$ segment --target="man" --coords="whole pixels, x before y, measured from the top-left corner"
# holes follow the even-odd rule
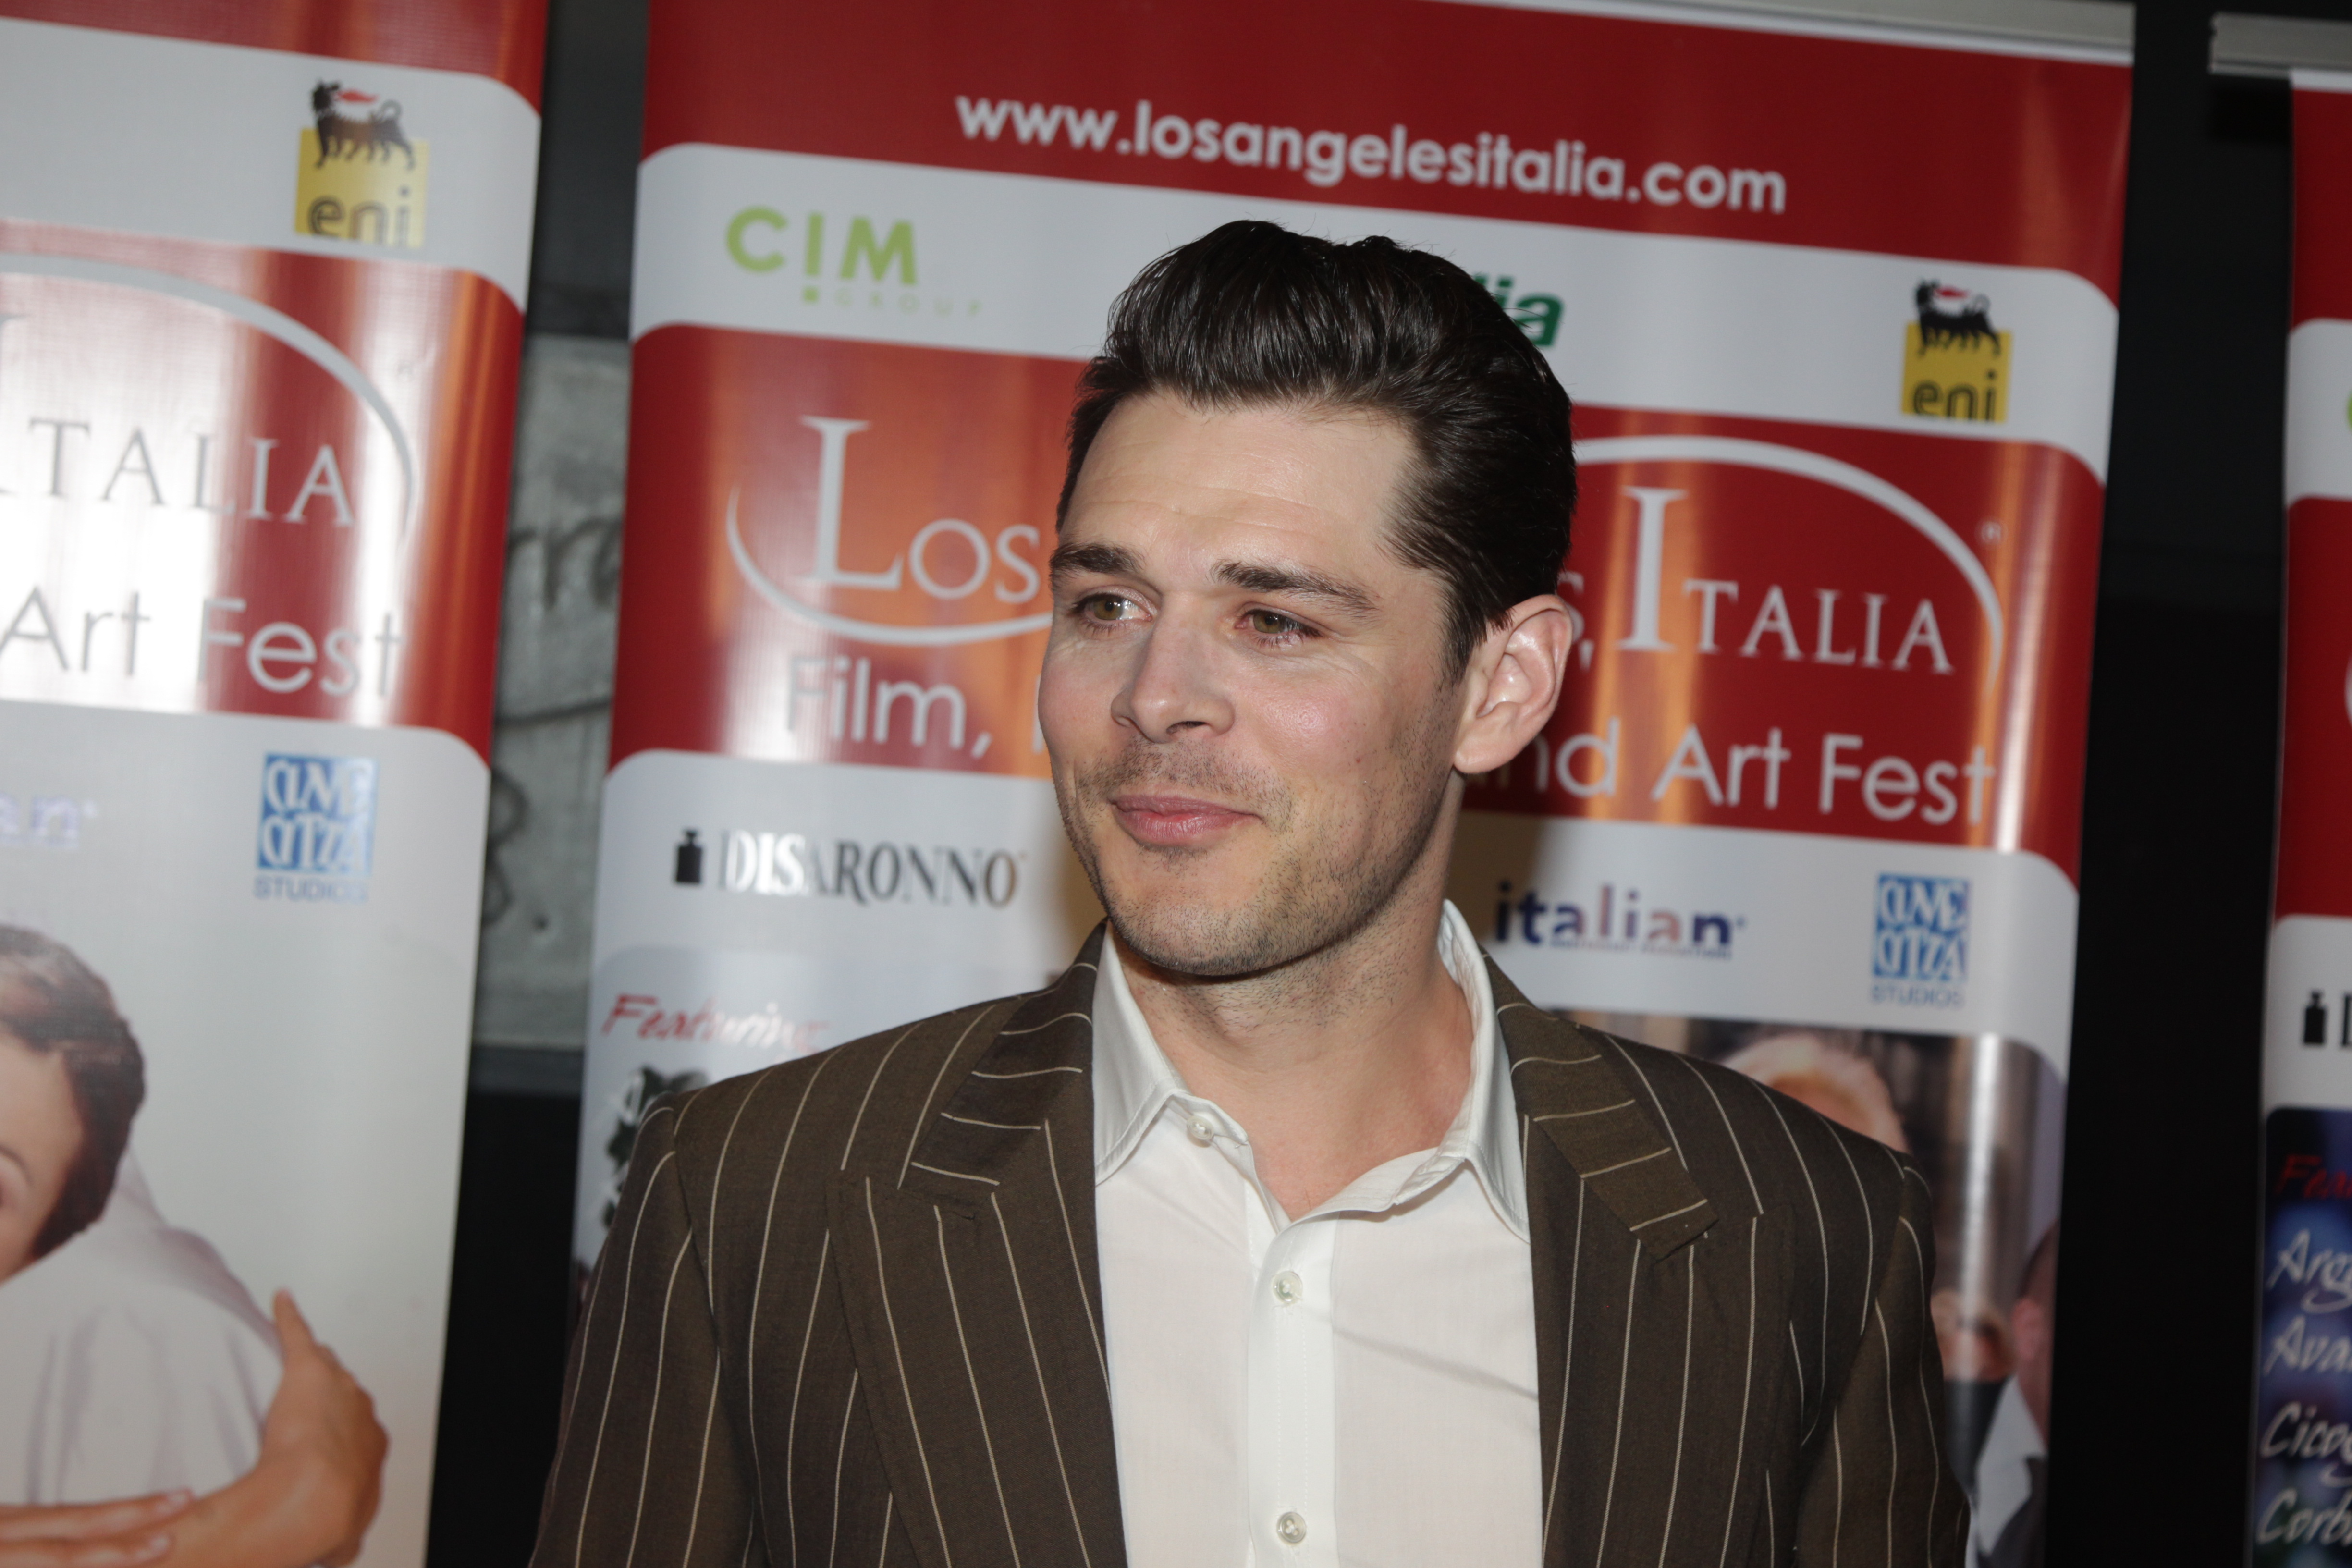
[[[1383,239],[1340,247],[1255,223],[1230,225],[1151,265],[1120,300],[1074,416],[1039,710],[1066,828],[1110,918],[1048,991],[975,1006],[667,1101],[646,1120],[581,1327],[537,1565],[1119,1564],[1958,1563],[1966,1508],[1940,1455],[1925,1189],[1902,1158],[1730,1073],[1592,1034],[1532,1008],[1483,957],[1442,891],[1465,776],[1503,765],[1553,711],[1570,638],[1556,585],[1575,494],[1567,400],[1538,353],[1467,274]]]

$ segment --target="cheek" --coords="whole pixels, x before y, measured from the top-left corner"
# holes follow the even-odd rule
[[[41,1216],[35,1215],[26,1195],[19,1190],[0,1195],[0,1279],[5,1279],[30,1261],[30,1250]]]
[[[1059,752],[1091,731],[1110,726],[1112,704],[1122,679],[1116,661],[1103,648],[1055,636],[1045,651],[1037,689],[1038,718],[1050,747]]]
[[[1072,681],[1057,673],[1050,660],[1038,685],[1036,711],[1039,730],[1056,771],[1082,750],[1086,733],[1082,720],[1087,705]]]
[[[1418,772],[1428,747],[1428,720],[1420,693],[1395,683],[1351,674],[1344,679],[1265,683],[1247,706],[1270,761],[1306,793],[1349,795],[1387,792],[1407,773]]]

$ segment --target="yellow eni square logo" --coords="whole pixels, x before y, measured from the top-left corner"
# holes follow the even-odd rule
[[[1997,423],[2005,421],[2011,373],[2011,333],[1997,330],[1990,320],[1990,303],[1986,296],[1927,280],[1915,290],[1916,319],[1906,324],[1901,410],[1916,416]]]
[[[405,134],[398,101],[320,80],[310,96],[314,124],[299,132],[299,160],[294,224],[296,233],[373,246],[418,248],[424,245],[429,144]]]

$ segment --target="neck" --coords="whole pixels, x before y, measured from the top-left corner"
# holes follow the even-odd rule
[[[1247,1131],[1259,1176],[1288,1215],[1306,1215],[1379,1163],[1435,1146],[1454,1120],[1473,1078],[1469,1047],[1475,1030],[1466,1000],[1436,951],[1443,890],[1439,876],[1415,874],[1371,922],[1342,942],[1270,971],[1234,979],[1207,979],[1160,971],[1121,942],[1118,950],[1130,991],[1160,1045],[1191,1089],[1223,1108]]]

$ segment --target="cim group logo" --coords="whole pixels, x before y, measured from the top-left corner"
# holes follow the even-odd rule
[[[377,765],[373,759],[269,753],[263,763],[255,897],[304,901],[363,902],[372,865],[373,814],[377,797]]]
[[[810,210],[786,212],[766,205],[751,205],[736,211],[724,230],[723,246],[731,264],[747,274],[775,279],[779,290],[803,306],[948,319],[968,318],[981,314],[981,300],[923,280],[918,258],[916,229],[912,220]]]
[[[1957,1008],[1964,999],[1969,942],[1970,888],[1966,879],[1883,873],[1876,879],[1872,973],[1874,1002]]]

